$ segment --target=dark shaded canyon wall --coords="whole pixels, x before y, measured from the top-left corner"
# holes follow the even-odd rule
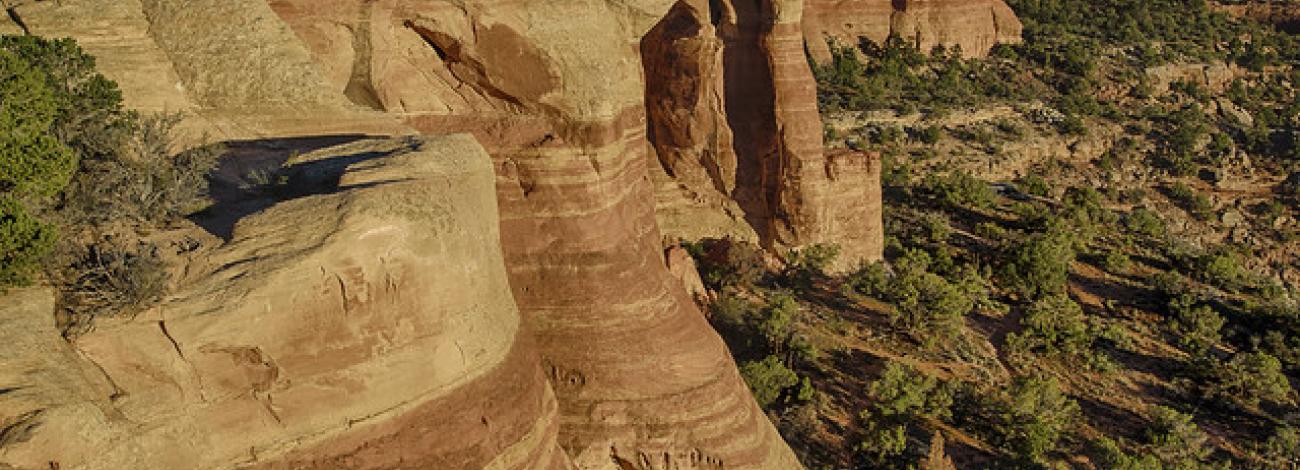
[[[647,80],[646,102],[653,142],[661,164],[669,173],[698,192],[717,191],[737,201],[765,247],[781,250],[816,243],[835,243],[843,249],[840,264],[845,268],[881,258],[883,232],[880,219],[879,179],[868,170],[875,158],[864,153],[852,158],[840,155],[834,163],[824,156],[821,121],[816,105],[816,85],[807,62],[801,30],[802,1],[763,0],[759,1],[682,1],[641,41]],[[860,170],[844,171],[855,164]]]

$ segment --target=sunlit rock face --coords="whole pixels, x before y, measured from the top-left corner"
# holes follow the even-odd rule
[[[27,4],[15,10],[34,33],[79,36],[140,110],[192,109],[196,128],[234,139],[341,134],[455,134],[449,137],[367,139],[300,157],[304,171],[333,171],[332,186],[245,217],[167,302],[130,320],[108,322],[70,346],[88,373],[72,382],[89,395],[69,402],[34,372],[22,384],[45,417],[26,440],[6,449],[0,461],[22,468],[148,468],[389,468],[788,469],[801,467],[752,399],[725,347],[665,263],[649,174],[664,145],[648,136],[646,75],[642,41],[676,8],[668,1],[438,1],[70,0]],[[725,190],[768,244],[792,246],[824,239],[821,208],[828,165],[822,153],[814,87],[802,54],[799,1],[732,6],[721,33],[723,73],[725,126],[750,139],[738,146],[732,187]],[[77,25],[112,12],[117,33]],[[738,73],[760,71],[762,80],[746,85]]]
[[[845,45],[856,45],[861,37],[882,44],[892,33],[928,52],[936,46],[960,47],[966,57],[983,57],[998,43],[1020,43],[1023,26],[1013,11],[1001,0],[807,0],[804,27],[810,54],[819,62],[829,61],[831,56],[825,40],[831,38]]]
[[[36,325],[30,328],[5,328],[5,335],[22,334],[25,342],[3,341],[5,362],[0,409],[8,416],[33,416],[31,432],[6,444],[0,461],[20,468],[113,469],[136,468],[572,468],[572,462],[558,444],[558,406],[510,292],[500,246],[490,158],[470,136],[364,140],[301,157],[295,168],[309,181],[331,181],[319,187],[299,187],[312,195],[285,201],[238,222],[230,241],[193,265],[195,279],[168,301],[129,319],[106,319],[71,345],[56,335],[50,306],[0,308],[0,322]]]

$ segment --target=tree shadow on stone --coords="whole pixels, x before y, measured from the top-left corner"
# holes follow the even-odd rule
[[[189,220],[213,235],[230,242],[236,224],[245,217],[262,211],[284,200],[335,192],[343,173],[352,164],[393,154],[391,152],[373,151],[353,152],[298,164],[287,170],[282,167],[295,156],[355,142],[373,137],[359,134],[348,134],[235,141],[223,143],[228,150],[209,179],[212,204],[204,210],[190,216]]]

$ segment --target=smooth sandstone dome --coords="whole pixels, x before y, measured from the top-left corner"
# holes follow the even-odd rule
[[[31,434],[6,445],[2,461],[20,468],[128,469],[144,468],[572,468],[568,457],[557,445],[557,405],[511,297],[499,243],[490,159],[470,137],[463,136],[367,140],[310,154],[293,167],[309,180],[338,181],[309,189],[315,194],[287,201],[239,222],[232,240],[210,256],[210,270],[175,298],[130,320],[106,322],[68,346],[50,325],[48,294],[25,292],[38,306],[0,309],[0,321],[28,333],[28,344],[4,342],[4,384],[14,392],[0,396],[0,409],[15,415],[35,414]]]

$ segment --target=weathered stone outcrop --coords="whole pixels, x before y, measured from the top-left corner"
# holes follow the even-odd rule
[[[1267,0],[1250,0],[1240,4],[1222,4],[1218,2],[1211,2],[1208,6],[1232,15],[1250,19],[1261,22],[1274,24],[1279,28],[1292,34],[1300,33],[1300,6],[1292,2],[1283,2]]]
[[[488,152],[492,166],[464,136],[411,143],[366,141],[309,158],[304,167],[346,167],[340,189],[290,201],[240,222],[231,241],[213,255],[212,268],[165,305],[123,324],[106,324],[74,345],[113,380],[95,404],[105,438],[69,450],[63,468],[215,468],[244,465],[266,468],[372,468],[793,469],[801,466],[753,401],[726,349],[665,263],[650,166],[670,171],[681,187],[715,199],[772,249],[833,241],[845,246],[849,259],[879,257],[878,164],[866,154],[823,154],[814,83],[803,50],[801,0],[734,2],[579,0],[574,2],[363,0],[126,1],[115,12],[150,31],[137,45],[117,50],[108,38],[87,44],[136,105],[165,106],[178,96],[221,136],[243,138],[336,133],[469,132]],[[68,18],[87,17],[108,0],[69,0],[24,6],[35,29],[97,38]],[[38,466],[73,429],[49,423],[0,461]],[[150,63],[166,58],[154,78],[113,63],[118,57]],[[150,94],[152,78],[180,92]]]
[[[925,52],[938,45],[959,46],[966,57],[985,56],[997,43],[1015,43],[1020,41],[1022,25],[1012,10],[1001,0],[808,0],[803,28],[811,55],[818,62],[830,61],[831,55],[826,43],[828,37],[847,45],[856,45],[861,36],[880,44],[892,34],[911,41]]]
[[[398,19],[386,25],[423,40],[438,58],[430,68],[442,70],[463,93],[486,97],[488,108],[459,108],[446,113],[408,113],[409,123],[429,133],[461,128],[474,133],[489,149],[496,164],[504,250],[514,296],[534,334],[561,406],[560,442],[580,468],[799,468],[798,463],[749,395],[723,345],[680,284],[665,268],[649,179],[642,69],[634,47],[653,23],[642,18],[663,16],[669,4],[583,1],[566,4],[507,2],[462,9],[441,3],[414,3],[394,6]]]
[[[163,0],[77,0],[73,1],[29,1],[17,3],[12,10],[31,34],[49,37],[71,37],[97,59],[97,69],[118,83],[128,107],[147,113],[181,112],[190,117],[184,124],[190,140],[225,140],[352,133],[390,135],[414,132],[393,117],[352,105],[346,98],[323,87],[326,82],[312,56],[262,0],[183,2]]]
[[[728,2],[681,1],[642,41],[647,83],[646,101],[652,139],[662,167],[692,194],[704,200],[733,200],[764,246],[780,249],[818,243],[836,243],[843,249],[842,265],[846,267],[861,261],[879,259],[882,234],[879,212],[866,209],[879,203],[879,195],[860,188],[879,187],[878,176],[868,171],[845,171],[847,158],[834,163],[823,154],[821,121],[816,105],[816,86],[804,54],[804,43],[799,29],[802,2],[771,0],[760,2]],[[699,213],[687,211],[680,216],[697,218]],[[738,212],[725,203],[720,206],[730,213]]]
[[[362,142],[308,156],[295,167],[307,183],[295,186],[314,195],[287,201],[239,223],[232,241],[211,256],[211,271],[169,301],[130,320],[101,321],[99,328],[70,346],[54,333],[48,303],[0,310],[5,327],[20,326],[26,342],[3,342],[5,363],[0,404],[1,415],[33,415],[34,429],[16,442],[6,442],[0,461],[21,468],[108,469],[139,468],[555,468],[572,468],[569,457],[557,446],[557,405],[511,296],[498,239],[490,157],[468,136]]]

